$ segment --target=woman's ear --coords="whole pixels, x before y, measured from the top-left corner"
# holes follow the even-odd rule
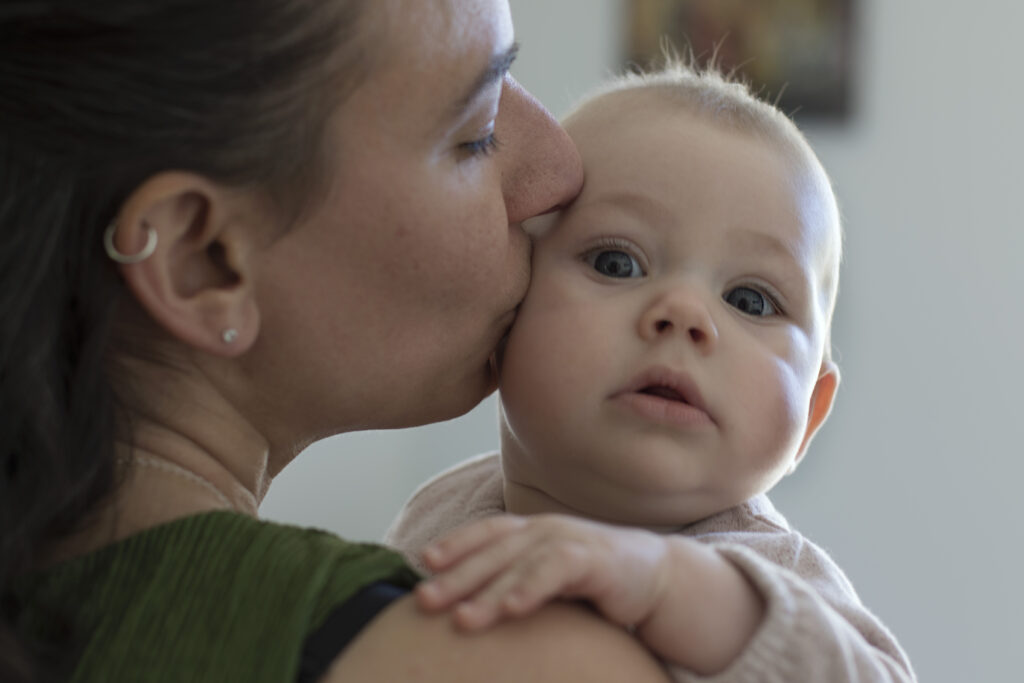
[[[255,302],[252,263],[258,228],[246,224],[246,218],[256,215],[249,200],[198,175],[184,172],[164,172],[150,178],[137,188],[124,203],[109,231],[106,244],[116,262],[118,254],[126,255],[118,266],[127,286],[143,309],[161,326],[176,338],[195,348],[221,356],[235,356],[247,350],[255,340],[259,330],[259,312]],[[155,247],[147,257],[149,242],[155,239]]]
[[[818,430],[824,423],[831,411],[840,378],[838,366],[832,360],[823,360],[822,365],[810,399],[807,424],[804,436],[799,449],[790,470],[791,473],[803,457],[811,440]]]

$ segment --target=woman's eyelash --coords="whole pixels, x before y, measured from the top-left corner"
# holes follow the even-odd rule
[[[494,152],[499,147],[499,141],[493,132],[486,136],[477,140],[461,143],[460,148],[472,156],[486,156]]]

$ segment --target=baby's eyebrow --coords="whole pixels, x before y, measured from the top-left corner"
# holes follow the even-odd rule
[[[594,204],[610,204],[620,209],[631,213],[651,224],[669,226],[675,225],[677,221],[677,215],[664,204],[648,194],[624,190],[603,193]]]
[[[750,229],[734,229],[729,231],[728,236],[730,242],[736,249],[755,252],[761,255],[768,253],[776,256],[795,265],[799,264],[803,260],[798,250],[790,243],[774,235]]]

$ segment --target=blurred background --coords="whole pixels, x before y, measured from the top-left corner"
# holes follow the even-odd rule
[[[1017,517],[1024,473],[1024,414],[1022,357],[1024,288],[1022,196],[1024,192],[1024,97],[1020,43],[1024,4],[1002,0],[715,0],[713,4],[744,23],[727,34],[722,55],[736,56],[772,97],[788,81],[783,107],[795,116],[832,176],[844,215],[846,245],[834,339],[843,378],[834,412],[797,472],[777,486],[772,497],[793,525],[831,552],[852,579],[866,604],[892,628],[907,649],[922,681],[941,683],[1022,681],[1020,658],[1024,593],[1020,578],[1024,537]],[[261,510],[270,519],[322,527],[354,539],[377,540],[417,483],[453,462],[497,447],[494,397],[468,415],[452,422],[417,429],[344,435],[316,444],[278,477]],[[695,50],[719,30],[721,15],[683,0],[510,0],[522,53],[512,73],[557,115],[625,62],[660,29],[671,34],[687,21]]]

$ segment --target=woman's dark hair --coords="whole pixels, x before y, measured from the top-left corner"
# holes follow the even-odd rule
[[[39,663],[61,644],[30,641],[16,628],[22,610],[11,586],[16,577],[32,569],[48,544],[74,531],[117,486],[113,444],[117,398],[122,395],[108,372],[114,314],[125,293],[115,268],[102,251],[102,233],[130,192],[151,175],[166,169],[190,170],[222,183],[264,191],[283,216],[294,216],[307,202],[324,168],[317,153],[328,115],[366,72],[361,0],[3,0],[0,9],[0,681],[41,681],[54,673]]]

